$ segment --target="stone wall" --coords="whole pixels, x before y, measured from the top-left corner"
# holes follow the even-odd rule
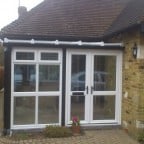
[[[136,137],[137,137],[139,131],[143,129],[144,129],[144,58],[137,58],[135,59],[132,54],[132,50],[134,46],[135,42],[139,48],[139,44],[144,50],[144,38],[143,34],[140,33],[138,29],[132,30],[134,31],[124,33],[112,39],[113,42],[123,42],[125,47],[124,51],[123,52],[123,73],[122,92],[122,125],[125,130],[129,132],[128,133]]]

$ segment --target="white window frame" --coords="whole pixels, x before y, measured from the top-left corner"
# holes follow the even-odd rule
[[[19,47],[21,48],[14,48],[12,49],[11,66],[11,104],[11,118],[10,125],[11,129],[24,129],[43,128],[47,125],[61,125],[61,116],[62,98],[62,50],[58,49],[54,49],[54,50],[42,48],[38,49],[29,48],[23,47]],[[14,65],[17,64],[27,64],[29,65],[34,64],[36,67],[36,91],[32,92],[14,92]],[[14,125],[14,98],[17,97],[24,97],[34,96],[35,98],[35,122],[34,124],[20,125]],[[59,98],[59,121],[58,123],[48,124],[38,124],[38,98],[41,96],[58,96]],[[38,91],[38,84],[39,78],[38,73],[39,69],[39,65],[42,65],[40,64],[47,65],[59,65],[60,69],[59,76],[60,74],[59,83],[59,91]],[[16,60],[16,52],[34,52],[34,60]],[[41,52],[59,53],[58,54],[58,60],[54,61],[48,60],[40,60],[40,56]]]

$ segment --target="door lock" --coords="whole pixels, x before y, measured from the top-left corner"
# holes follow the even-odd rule
[[[88,94],[89,90],[88,86],[86,86],[86,94]]]
[[[92,85],[91,88],[91,94],[93,94],[94,87]]]

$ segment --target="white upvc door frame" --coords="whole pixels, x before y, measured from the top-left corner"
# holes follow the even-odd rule
[[[71,104],[70,100],[71,96],[70,96],[72,93],[70,89],[71,89],[71,58],[73,54],[76,55],[86,55],[86,85],[88,85],[90,87],[93,85],[93,73],[94,57],[95,55],[108,56],[116,56],[116,90],[114,91],[97,91],[92,94],[84,92],[85,96],[85,120],[80,122],[82,123],[80,124],[89,125],[120,125],[121,123],[121,106],[122,88],[122,51],[118,50],[81,50],[83,49],[75,50],[76,49],[73,50],[71,49],[67,51],[67,55],[66,64],[67,69],[66,74],[66,101],[65,105],[66,109],[65,114],[65,125],[67,125],[71,124],[70,115],[70,110]],[[111,95],[115,95],[115,119],[111,120],[93,120],[93,96],[91,96],[96,94],[97,95],[107,95],[107,96]],[[90,92],[90,88],[89,89]]]

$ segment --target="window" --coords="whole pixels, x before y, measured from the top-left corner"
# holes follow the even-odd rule
[[[12,128],[19,128],[30,125],[37,128],[42,124],[60,124],[61,116],[61,111],[60,113],[61,107],[61,84],[60,80],[63,78],[61,78],[62,64],[61,59],[62,55],[60,50],[51,51],[47,50],[37,50],[23,49],[25,50],[19,49],[21,50],[14,49],[13,51],[12,64],[12,96],[13,100],[12,107],[12,112],[13,116],[12,120]]]
[[[14,67],[14,91],[16,92],[20,92],[35,91],[36,89],[36,66],[34,65],[19,64],[15,64]]]
[[[58,53],[49,53],[51,52],[47,53],[42,52],[41,55],[41,60],[58,60]]]
[[[59,65],[39,65],[39,91],[58,91],[59,89],[59,82],[60,84],[59,77],[59,67],[60,69]]]
[[[34,53],[32,52],[16,52],[16,60],[34,60]]]

